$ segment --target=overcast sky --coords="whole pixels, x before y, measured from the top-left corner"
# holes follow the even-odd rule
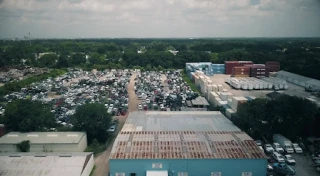
[[[0,0],[0,38],[10,38],[27,36],[29,31],[34,38],[105,38],[132,37],[136,38],[165,37],[320,37],[320,0]]]

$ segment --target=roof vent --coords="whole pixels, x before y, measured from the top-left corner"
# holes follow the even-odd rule
[[[70,153],[61,153],[60,152],[59,157],[71,157],[73,155]]]
[[[36,157],[46,157],[48,155],[45,153],[37,153],[33,156]]]

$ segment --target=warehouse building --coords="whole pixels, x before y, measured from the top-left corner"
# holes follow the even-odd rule
[[[87,145],[87,136],[85,132],[33,132],[25,133],[15,132],[11,132],[0,138],[0,152],[19,152],[16,145],[20,142],[30,140],[30,152],[82,152],[86,149]]]
[[[136,112],[130,113],[126,122],[115,140],[110,156],[110,176],[203,176],[207,175],[216,176],[261,176],[266,174],[267,158],[261,150],[249,136],[243,132],[219,112],[215,111],[199,111],[195,112],[172,111],[170,112]]]
[[[66,176],[64,175],[73,176],[89,176],[94,166],[94,158],[92,153],[82,153],[70,153],[66,154],[52,153],[0,153],[0,175],[3,176],[21,175],[25,176],[29,175],[36,176]]]
[[[314,90],[320,90],[320,81],[318,80],[313,79],[308,77],[303,76],[288,72],[284,71],[281,71],[277,72],[276,76],[287,81],[300,86]]]

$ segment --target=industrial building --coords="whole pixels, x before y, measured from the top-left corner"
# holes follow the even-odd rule
[[[92,153],[84,153],[70,153],[66,154],[56,153],[0,153],[0,176],[7,176],[18,175],[25,176],[29,175],[36,176],[66,176],[64,175],[73,176],[89,176],[94,166],[94,158]]]
[[[285,71],[280,71],[276,73],[276,76],[289,82],[306,88],[314,90],[320,90],[320,81],[318,80],[303,76],[292,73]]]
[[[30,140],[30,152],[82,152],[86,149],[87,145],[87,136],[85,132],[32,132],[26,133],[14,132],[10,132],[0,138],[0,152],[19,152],[16,146],[19,142]]]
[[[195,112],[187,111],[172,111],[168,112],[150,111],[138,112],[130,113],[121,131],[115,140],[110,156],[110,176],[138,176],[142,175],[151,176],[200,176],[204,175],[221,176],[261,176],[266,174],[267,167],[267,159],[263,152],[249,136],[238,128],[234,124],[218,111],[199,111]]]

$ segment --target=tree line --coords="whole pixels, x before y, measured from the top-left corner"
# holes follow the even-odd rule
[[[291,72],[318,79],[320,79],[320,61],[320,39],[286,38],[281,39],[196,39],[192,40],[188,39],[105,39],[67,40],[38,40],[32,41],[31,47],[27,41],[5,41],[5,45],[1,46],[0,61],[0,67],[23,64],[40,67],[60,68],[71,67],[95,68],[99,69],[112,68],[130,68],[141,67],[147,69],[156,69],[160,68],[169,69],[183,69],[186,62],[204,62],[223,63],[227,60],[250,60],[256,63],[265,63],[265,61],[280,61],[282,69]],[[43,52],[53,52],[56,54],[48,54],[37,60],[35,54]],[[176,55],[168,51],[173,50],[179,51]],[[138,49],[141,53],[137,53]]]
[[[239,127],[255,138],[265,137],[267,139],[271,140],[273,134],[279,133],[285,136],[294,141],[299,137],[320,136],[320,131],[319,127],[320,121],[320,108],[318,108],[316,104],[306,99],[294,96],[290,96],[285,94],[281,94],[276,98],[271,100],[259,98],[240,105],[237,112],[237,115],[232,118],[232,121]]]

